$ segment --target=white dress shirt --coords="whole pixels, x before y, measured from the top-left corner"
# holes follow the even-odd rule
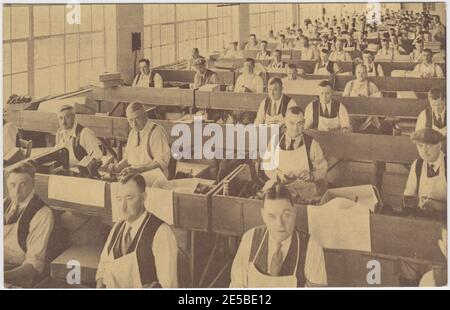
[[[152,252],[154,256],[157,276],[159,282],[163,288],[174,288],[178,287],[177,270],[177,254],[178,252],[177,243],[173,232],[167,224],[163,223],[159,227],[154,236],[152,247]],[[114,231],[117,223],[112,228],[102,252],[97,270],[96,280],[102,279],[104,274],[106,264],[108,263],[109,256],[107,252]],[[126,222],[126,226],[124,231],[127,231],[128,227],[131,227],[130,234],[132,241],[136,235],[146,216],[147,212],[143,212],[143,214],[136,220],[132,223]]]
[[[266,98],[265,98],[261,101],[254,123],[255,125],[264,124],[266,119],[266,115],[265,104]],[[281,103],[283,96],[282,96],[277,100],[275,100],[276,111],[279,111]],[[291,107],[297,105],[295,101],[291,98],[287,106],[287,110]],[[270,107],[269,105],[269,109],[270,111]]]
[[[235,288],[244,288],[248,287],[248,272],[253,236],[255,230],[253,227],[243,235],[238,250],[234,259],[231,271],[231,280],[230,287]],[[304,271],[307,282],[306,283],[307,286],[312,284],[321,285],[327,285],[327,278],[324,255],[322,247],[314,237],[310,236],[308,244]],[[276,241],[269,237],[268,252],[267,261],[269,265],[272,260],[272,257],[276,248]],[[292,240],[292,236],[282,242],[281,250],[283,259],[285,259]]]
[[[416,72],[420,73],[420,76],[426,78],[443,78],[444,76],[443,70],[442,70],[441,66],[435,63],[434,62],[430,64],[426,64],[422,62],[422,63],[417,64],[414,70]]]
[[[132,84],[133,87],[149,87],[151,72],[147,75],[141,73],[136,76]],[[161,76],[159,73],[155,73],[154,76],[154,87],[157,88],[163,88],[163,81]]]
[[[339,109],[338,114],[340,126],[341,130],[343,128],[351,128],[349,117],[348,113],[345,106],[341,103]],[[312,127],[313,123],[313,103],[308,104],[308,105],[305,110],[305,129],[309,129]],[[328,113],[331,113],[331,101],[327,104],[320,103],[322,110],[323,111],[328,110]]]
[[[417,131],[418,130],[425,128],[426,122],[426,110],[423,110],[419,115],[417,119],[415,130]],[[439,114],[432,112],[433,113],[435,118],[438,119],[439,117],[440,116],[443,122],[444,121],[446,120],[446,108],[444,108],[442,112]],[[446,136],[446,125],[443,129],[445,128],[445,130],[436,129],[438,130],[443,134]]]
[[[254,93],[263,93],[263,80],[260,76],[253,73],[252,74],[248,74],[242,73],[244,74],[239,75],[236,82],[234,91],[237,92],[244,92],[243,87],[244,86]]]

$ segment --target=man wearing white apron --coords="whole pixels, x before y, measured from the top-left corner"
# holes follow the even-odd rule
[[[123,159],[118,163],[110,166],[110,171],[118,173],[123,177],[129,174],[142,174],[148,187],[151,187],[154,182],[159,178],[168,179],[168,169],[171,153],[168,138],[163,128],[148,119],[143,106],[137,102],[133,102],[127,107],[126,112],[127,119],[131,128],[128,138]]]
[[[162,78],[159,73],[156,72],[150,69],[150,60],[145,58],[140,60],[139,61],[139,68],[140,72],[136,75],[135,79],[133,80],[132,87],[146,87],[163,88],[163,82]]]
[[[417,64],[414,69],[414,72],[417,72],[418,75],[423,78],[443,78],[444,74],[442,68],[437,63],[433,62],[433,52],[429,49],[428,48],[423,50],[422,55],[421,63]]]
[[[445,212],[447,208],[447,190],[446,167],[446,156],[442,151],[442,144],[445,138],[442,134],[430,128],[423,128],[413,133],[411,137],[412,141],[416,144],[418,152],[420,157],[416,160],[412,164],[405,188],[404,195],[409,196],[417,197],[419,201],[418,206],[420,209],[441,212]]]
[[[368,75],[367,68],[364,64],[358,64],[355,69],[355,73],[356,79],[348,82],[344,88],[343,97],[374,97],[381,98],[382,94],[379,90],[377,86],[372,82],[367,79]]]
[[[279,144],[273,150],[270,144],[268,148],[271,156],[278,156],[278,167],[268,166],[266,161],[263,162],[262,167],[266,175],[269,179],[268,184],[275,182],[280,182],[288,188],[294,201],[305,199],[310,199],[314,197],[320,196],[324,193],[326,185],[327,162],[324,157],[322,150],[318,142],[311,137],[303,133],[304,123],[305,123],[304,112],[299,106],[289,107],[286,113],[285,120],[285,128],[284,132],[281,136]],[[270,163],[276,163],[272,158]]]
[[[366,67],[366,70],[368,74],[368,76],[384,76],[384,73],[381,65],[375,63],[372,55],[370,51],[366,50],[364,51],[363,52],[363,63]]]
[[[60,126],[56,134],[56,147],[66,147],[69,152],[69,163],[70,167],[74,167],[86,156],[93,156],[97,161],[101,161],[103,154],[101,148],[101,143],[92,130],[79,124],[75,118],[75,112],[73,107],[68,105],[62,105],[57,114],[59,125]]]
[[[230,287],[237,288],[259,288],[264,287],[279,288],[284,287],[327,286],[327,280],[323,248],[315,239],[306,232],[298,231],[295,227],[296,212],[288,190],[283,185],[275,184],[265,192],[263,208],[261,210],[262,217],[265,225],[251,229],[243,235],[231,269],[231,280]]]
[[[289,97],[283,94],[283,84],[280,78],[274,77],[268,81],[268,96],[261,103],[254,121],[255,125],[266,124],[266,125],[277,124],[282,125],[284,122],[284,117],[286,112],[288,108],[293,106],[297,106],[296,102]]]
[[[137,174],[131,174],[121,180],[117,190],[117,198],[121,205],[123,219],[113,225],[101,255],[96,276],[97,288],[151,288],[155,287],[172,288],[177,287],[177,246],[175,237],[170,227],[151,213],[146,211],[144,204],[146,197],[145,189],[146,185],[142,176]]]
[[[8,192],[8,197],[4,199],[3,217],[4,221],[3,231],[4,235],[4,276],[5,284],[22,287],[29,287],[40,277],[49,261],[46,260],[48,243],[54,227],[54,219],[52,211],[45,204],[34,191],[34,185],[35,169],[30,163],[23,163],[7,172],[6,180]]]
[[[346,132],[351,131],[351,127],[347,110],[346,110],[345,106],[332,98],[332,91],[330,81],[325,80],[319,83],[318,91],[319,93],[318,99],[310,103],[305,110],[305,129],[316,129],[321,131],[340,130]]]
[[[428,98],[430,106],[419,114],[416,125],[415,131],[424,128],[431,128],[438,131],[446,137],[446,104],[445,97],[441,89],[436,88],[432,88],[428,93]]]

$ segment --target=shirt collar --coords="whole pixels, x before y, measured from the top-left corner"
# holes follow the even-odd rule
[[[24,201],[17,204],[17,208],[20,210],[22,210],[29,204],[35,193],[35,190],[33,189]]]
[[[292,235],[289,236],[289,237],[281,242],[281,250],[283,254],[283,257],[285,257],[288,251],[291,244],[292,239]],[[268,248],[273,250],[276,249],[276,246],[279,242],[270,237],[270,233],[269,236],[268,240],[269,240]],[[270,260],[271,258],[272,257],[268,258]],[[294,231],[293,233],[295,233]]]
[[[140,216],[133,222],[131,223],[125,222],[126,224],[126,231],[128,228],[132,228],[131,229],[130,233],[132,237],[134,237],[145,219],[147,212],[144,210]]]
[[[64,130],[66,135],[66,136],[71,137],[76,137],[76,128],[78,124],[76,120],[75,119],[74,124],[71,129],[67,130]]]
[[[433,113],[436,117],[441,116],[442,119],[445,120],[445,116],[446,108],[444,105],[444,108],[441,113],[433,112]]]
[[[444,154],[441,150],[440,153],[436,161],[434,162],[428,162],[428,164],[433,165],[434,165],[434,169],[435,171],[440,168],[443,163],[444,159]]]

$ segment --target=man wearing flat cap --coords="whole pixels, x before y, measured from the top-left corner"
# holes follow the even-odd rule
[[[193,88],[195,89],[207,84],[219,84],[217,73],[213,71],[206,68],[206,62],[204,58],[198,58],[200,59],[196,59],[193,63],[193,67],[195,68],[196,72],[194,79]]]
[[[404,193],[405,196],[411,196],[419,198],[418,204],[419,208],[425,210],[446,212],[447,191],[446,170],[446,156],[442,150],[442,145],[445,139],[441,133],[431,128],[423,128],[413,133],[411,137],[412,141],[416,144],[418,152],[420,157],[414,161],[411,167]]]
[[[59,128],[56,133],[56,147],[66,147],[69,152],[69,163],[70,167],[74,167],[86,156],[91,156],[100,161],[103,155],[101,148],[101,143],[92,130],[81,125],[77,122],[75,112],[73,107],[69,105],[62,105],[57,113]]]

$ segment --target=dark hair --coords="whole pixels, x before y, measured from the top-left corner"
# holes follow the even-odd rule
[[[279,38],[285,38],[285,35],[283,34],[278,35],[281,37]]]
[[[261,44],[263,43],[268,44],[268,41],[264,40],[263,41],[262,39]]]
[[[366,50],[363,51],[363,54],[367,54],[371,55],[371,52],[370,51],[366,49]]]
[[[318,85],[320,87],[327,87],[327,86],[331,87],[331,83],[327,80],[325,80],[321,81]]]
[[[443,93],[443,91],[441,89],[437,88],[431,88],[429,92],[428,91],[429,96],[435,100],[442,98],[444,98]]]
[[[254,59],[249,57],[250,58],[246,58],[245,61],[245,62],[249,62],[253,64],[254,67],[255,63],[255,60]]]
[[[130,182],[130,181],[134,181],[138,187],[141,193],[144,192],[145,192],[146,184],[145,180],[143,176],[139,174],[129,174],[124,177],[120,178],[120,183],[122,184],[126,184]]]
[[[279,200],[284,199],[289,201],[292,206],[293,206],[293,202],[292,197],[289,191],[285,185],[277,183],[274,183],[272,186],[265,191],[263,196],[263,200]]]
[[[253,34],[253,33],[248,36],[250,37],[252,36],[256,38],[256,34]]]
[[[288,63],[288,68],[293,69],[297,69],[297,67],[295,63],[290,63],[289,65]]]
[[[16,174],[28,174],[34,181],[35,173],[36,175],[36,170],[34,166],[29,162],[24,162],[20,164],[19,164],[15,167],[7,172],[7,179],[11,174],[15,173]]]
[[[282,87],[283,84],[281,79],[277,77],[273,77],[269,79],[268,84],[268,85],[272,85],[276,83],[277,84]]]
[[[146,58],[143,58],[139,60],[139,63],[145,62],[147,66],[150,66],[150,60]]]
[[[415,41],[415,43],[424,44],[423,40],[419,39]]]
[[[328,49],[324,48],[322,48],[321,51],[322,53],[329,54],[330,52]]]
[[[276,53],[280,53],[281,56],[282,52],[282,51],[278,49],[277,49],[273,52]]]
[[[299,115],[300,113],[304,115],[304,109],[303,111],[302,107],[298,106],[292,106],[287,110],[291,113],[295,115]]]
[[[432,54],[430,55],[433,55],[432,50],[428,48],[427,48],[422,51],[425,52]]]

